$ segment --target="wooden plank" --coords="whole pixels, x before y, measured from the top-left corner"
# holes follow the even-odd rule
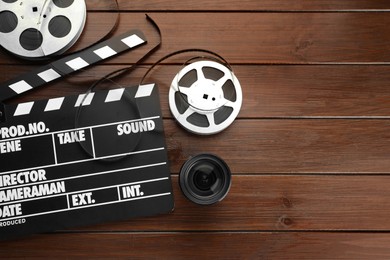
[[[375,0],[377,1],[363,0],[346,1],[334,0],[327,1],[315,0],[310,1],[304,0],[297,1],[281,0],[251,0],[235,1],[231,0],[209,1],[201,0],[196,2],[188,0],[183,1],[173,0],[166,1],[160,0],[152,0],[147,2],[140,0],[129,1],[125,0],[118,0],[120,10],[135,11],[159,11],[163,10],[170,11],[214,11],[218,12],[225,11],[249,11],[253,12],[260,11],[335,11],[346,10],[351,11],[388,10],[390,6],[389,2],[385,0]],[[106,10],[115,6],[114,1],[89,0],[87,3],[90,10]]]
[[[241,84],[244,96],[243,103],[239,116],[241,118],[274,118],[297,117],[379,117],[388,117],[390,113],[390,89],[387,85],[390,81],[390,74],[387,66],[301,66],[297,65],[265,66],[254,66],[234,65],[233,69]],[[56,97],[60,95],[70,95],[83,93],[96,81],[104,75],[122,67],[120,66],[97,66],[57,82],[41,89],[22,96],[22,97],[12,102],[23,102],[40,99],[46,99]],[[164,117],[171,118],[168,102],[168,94],[171,81],[183,66],[165,66],[161,65],[151,72],[144,83],[154,82],[158,84],[161,98],[160,98]],[[100,89],[123,87],[131,85],[138,85],[147,68],[140,66],[137,70],[115,80],[115,84],[108,82],[99,86]],[[10,66],[0,65],[0,71],[8,70],[7,74],[0,74],[0,83],[19,75],[23,71],[27,72],[31,68],[23,66]]]
[[[385,66],[244,66],[234,65],[233,69],[241,84],[243,93],[243,104],[239,114],[239,118],[302,117],[386,117],[390,115],[390,90],[388,86],[390,79],[389,68]],[[164,110],[164,116],[168,117],[172,116],[168,110],[168,95],[169,87],[174,76],[182,67],[168,67],[160,66],[156,72],[151,73],[148,81],[157,82],[160,87],[162,106]],[[129,76],[127,82],[136,77],[135,73]]]
[[[226,198],[221,202],[211,206],[199,206],[187,200],[180,190],[177,176],[173,177],[175,204],[175,211],[169,214],[80,228],[72,228],[73,231],[91,232],[150,231],[162,231],[166,232],[177,231],[250,231],[258,230],[265,231],[321,231],[325,230],[342,231],[390,231],[390,222],[388,216],[390,212],[390,197],[388,190],[390,183],[390,176],[304,176],[268,175],[240,176],[234,175],[232,182],[232,186]]]
[[[177,50],[192,48],[200,48],[212,50],[223,56],[231,63],[268,64],[284,64],[337,63],[344,62],[361,63],[380,62],[387,63],[390,59],[390,46],[385,43],[390,42],[390,29],[387,25],[390,19],[387,13],[230,13],[216,13],[212,16],[208,13],[163,13],[153,13],[152,16],[160,27],[163,35],[163,46],[157,53],[147,60],[147,62],[154,62],[162,56]],[[121,17],[121,22],[117,30],[118,34],[133,28],[143,29],[149,37],[150,42],[157,42],[158,37],[152,26],[146,22],[145,14],[135,13],[124,13]],[[96,37],[92,36],[94,33],[101,34],[107,31],[105,27],[94,26],[92,30],[88,23],[86,31],[94,32],[84,36],[77,45],[83,45],[96,41]],[[110,61],[117,63],[128,63],[134,55],[139,55],[146,52],[140,49],[120,56]],[[106,14],[98,13],[91,13],[89,20],[100,21],[106,19]],[[0,58],[3,64],[14,63],[19,61],[3,53]],[[205,20],[209,21],[206,25]]]
[[[387,62],[390,58],[390,47],[384,43],[390,40],[389,27],[385,24],[390,17],[385,13],[307,13],[303,14],[289,13],[217,13],[212,16],[207,13],[176,13],[168,16],[164,13],[157,13],[152,15],[161,27],[164,41],[164,53],[168,53],[185,48],[205,48],[215,51],[223,56],[232,63],[300,63],[323,62]],[[122,24],[130,24],[127,18]],[[210,21],[205,25],[204,20]]]
[[[390,250],[388,246],[390,242],[390,234],[344,233],[270,233],[255,232],[251,233],[168,233],[164,234],[156,233],[131,233],[111,234],[107,233],[89,234],[64,234],[39,236],[34,239],[12,242],[0,243],[0,257],[5,258],[93,258],[170,259],[293,259],[388,259],[390,255]]]
[[[390,124],[388,120],[333,120],[329,119],[319,120],[237,120],[228,128],[217,135],[207,136],[202,136],[191,134],[178,125],[173,119],[166,119],[164,123],[169,158],[172,172],[177,173],[184,162],[191,156],[204,152],[208,152],[218,154],[230,164],[233,171],[238,174],[277,173],[283,173],[287,174],[294,173],[316,173],[320,174],[333,173],[353,174],[358,173],[370,174],[389,173],[390,165],[388,158],[390,151]]]
[[[386,120],[237,120],[227,129],[218,135],[210,136],[199,136],[188,133],[171,120],[165,120],[165,132],[172,172],[178,172],[181,166],[188,157],[205,152],[218,154],[228,162],[235,174],[256,173],[283,173],[287,174],[296,173],[342,173],[349,174],[362,173],[366,174],[389,173],[390,163],[388,156],[390,152],[390,122]]]

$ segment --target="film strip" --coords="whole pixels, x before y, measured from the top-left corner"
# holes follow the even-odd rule
[[[91,92],[86,98],[84,94],[6,106],[7,122],[0,124],[0,166],[0,240],[33,233],[51,231],[69,227],[164,213],[173,211],[173,196],[157,86],[152,84],[133,87]],[[74,116],[81,106],[83,108],[78,127],[75,126]]]

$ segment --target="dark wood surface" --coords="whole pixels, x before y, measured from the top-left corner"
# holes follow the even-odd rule
[[[181,67],[183,57],[177,57],[165,62],[150,73],[146,81],[159,83],[167,145],[175,197],[175,211],[171,214],[64,230],[0,243],[0,258],[124,258],[185,259],[189,258],[222,259],[390,259],[390,93],[390,2],[383,0],[328,1],[286,0],[203,1],[119,0],[120,20],[114,35],[136,27],[145,31],[152,46],[159,39],[145,19],[146,12],[156,21],[162,31],[162,46],[132,73],[117,80],[118,85],[136,85],[150,65],[170,52],[186,48],[204,48],[217,52],[230,62],[243,88],[244,101],[239,117],[226,131],[214,136],[204,137],[190,134],[178,126],[169,111],[167,94],[170,82]],[[178,171],[187,158],[202,152],[212,152],[225,159],[234,174],[231,192],[221,203],[207,207],[197,206],[184,198],[178,185]],[[82,93],[97,79],[108,72],[134,63],[148,48],[125,54],[68,78],[41,88],[9,102],[19,102]],[[116,18],[115,4],[111,1],[86,0],[89,9],[87,24],[82,36],[72,51],[81,49],[95,42],[110,29]],[[35,63],[22,61],[1,50],[0,55],[0,82],[40,66]]]

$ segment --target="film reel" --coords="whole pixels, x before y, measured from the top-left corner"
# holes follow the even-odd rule
[[[77,40],[81,34],[85,24],[86,18],[86,5],[84,0],[0,0],[0,45],[10,52],[20,57],[28,59],[35,59],[53,55],[61,54],[70,48]]]
[[[181,125],[190,132],[202,135],[209,135],[219,133],[233,123],[241,108],[242,102],[242,91],[240,83],[234,74],[230,69],[218,62],[205,60],[206,61],[197,61],[186,66],[176,75],[172,82],[169,93],[169,104],[171,112],[180,125]]]

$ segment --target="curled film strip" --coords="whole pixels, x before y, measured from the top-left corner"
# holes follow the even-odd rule
[[[81,34],[85,24],[87,13],[86,5],[84,0],[0,0],[0,45],[10,52],[20,57],[28,59],[35,59],[64,53],[67,50],[75,43]]]

